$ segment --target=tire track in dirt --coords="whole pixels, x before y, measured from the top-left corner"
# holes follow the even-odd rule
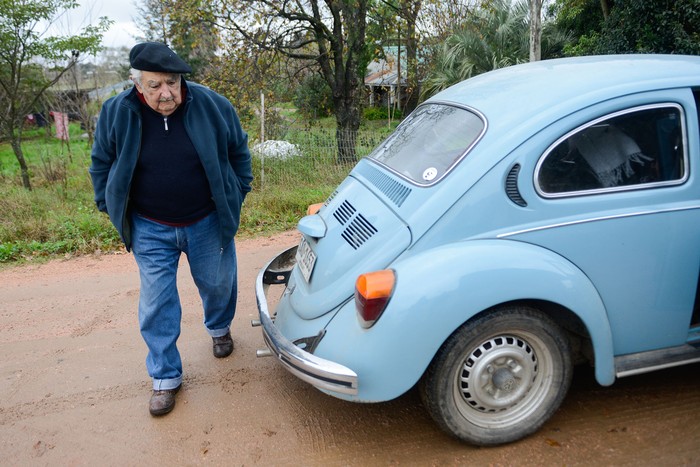
[[[5,407],[0,407],[0,425],[11,423],[36,417],[59,413],[81,407],[88,407],[108,402],[113,402],[132,398],[145,399],[151,390],[151,382],[145,379],[141,382],[125,384],[120,384],[59,396],[49,393],[39,399],[19,403]],[[239,394],[244,391],[246,385],[253,380],[262,381],[266,378],[261,374],[257,375],[248,368],[229,368],[220,373],[190,371],[183,379],[183,388],[189,391],[195,391],[202,388],[211,387],[221,388],[225,392],[229,394]],[[22,386],[26,386],[27,381],[23,381]]]
[[[48,393],[41,399],[24,402],[7,407],[0,407],[0,426],[37,417],[60,413],[80,407],[88,407],[107,402],[111,402],[143,396],[149,388],[151,384],[145,383],[120,385],[81,392],[63,396],[58,396]]]

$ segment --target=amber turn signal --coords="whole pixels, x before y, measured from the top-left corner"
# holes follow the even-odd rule
[[[313,215],[317,213],[321,208],[324,204],[325,203],[317,203],[309,206],[308,205],[307,211],[307,215]]]
[[[371,327],[384,311],[391,297],[396,280],[394,270],[382,270],[360,275],[356,281],[355,296],[355,302],[359,320],[361,325],[365,328]]]

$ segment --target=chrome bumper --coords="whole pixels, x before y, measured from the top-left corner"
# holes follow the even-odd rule
[[[286,285],[296,261],[295,256],[297,246],[283,252],[269,262],[258,274],[255,287],[256,299],[265,342],[270,351],[275,355],[286,369],[299,378],[318,388],[334,392],[351,395],[357,395],[357,374],[346,367],[333,362],[319,358],[312,354],[303,350],[287,339],[277,328],[270,314],[267,303],[267,292],[270,285]]]

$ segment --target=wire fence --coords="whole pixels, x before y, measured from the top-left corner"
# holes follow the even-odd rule
[[[360,129],[356,135],[338,135],[335,129],[311,127],[289,127],[280,139],[270,140],[260,143],[252,142],[251,147],[255,179],[254,184],[255,188],[262,189],[279,186],[283,187],[319,184],[336,184],[344,178],[358,160],[366,156],[382,141],[390,134],[390,128]]]

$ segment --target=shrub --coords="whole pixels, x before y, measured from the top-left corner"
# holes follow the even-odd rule
[[[302,81],[301,85],[297,88],[294,103],[302,115],[307,118],[314,119],[331,116],[332,114],[332,96],[330,88],[323,78],[315,74],[307,77]]]
[[[364,109],[363,114],[364,119],[369,121],[380,120],[389,118],[389,113],[387,107],[369,107]],[[394,109],[391,114],[392,119],[397,119],[397,120],[402,118],[402,113],[400,109]]]

